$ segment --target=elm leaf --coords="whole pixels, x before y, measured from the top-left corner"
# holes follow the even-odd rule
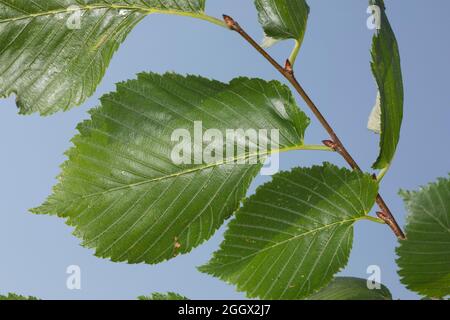
[[[189,300],[189,299],[179,294],[172,292],[168,292],[164,294],[162,293],[154,293],[150,296],[140,296],[139,295],[138,300],[179,300],[177,301],[184,300]]]
[[[6,295],[0,295],[0,301],[11,301],[28,300],[39,300],[38,298],[31,296],[24,296],[13,293],[9,293]]]
[[[205,0],[74,0],[52,0],[40,1],[18,0],[2,0],[0,4],[0,97],[6,97],[15,93],[20,114],[29,114],[38,112],[42,115],[47,115],[79,105],[92,95],[103,77],[113,55],[134,27],[146,16],[153,13],[183,15],[203,19],[209,19],[204,13]]]
[[[403,198],[406,208],[409,213],[405,229],[407,236],[407,240],[400,241],[397,251],[398,257],[397,262],[402,283],[409,289],[430,298],[443,298],[450,295],[450,176],[423,187],[418,191],[401,191],[400,194]]]
[[[75,227],[75,235],[81,238],[85,247],[95,248],[97,256],[132,263],[157,263],[188,252],[209,238],[237,209],[251,182],[261,169],[263,160],[272,152],[272,143],[266,148],[267,137],[257,139],[245,133],[251,129],[263,132],[279,131],[277,152],[303,147],[304,132],[310,121],[298,108],[289,88],[275,81],[269,82],[257,79],[239,78],[227,84],[194,76],[185,77],[171,73],[163,75],[141,73],[137,79],[117,84],[117,91],[103,97],[101,107],[91,110],[91,119],[78,124],[79,135],[73,138],[74,147],[67,152],[68,160],[62,166],[62,172],[53,193],[41,207],[31,210],[35,213],[57,215],[66,219],[68,224]],[[226,156],[210,161],[193,161],[202,157],[209,144],[194,144],[188,149],[189,161],[177,162],[173,155],[174,147],[188,145],[188,141],[173,140],[173,133],[179,131],[187,133],[191,141],[197,139],[196,126],[200,121],[204,134],[210,129],[218,131],[225,137],[227,130],[241,129],[245,132],[231,141],[221,141],[216,151]],[[225,153],[230,145],[243,152]]]
[[[255,5],[258,12],[259,21],[263,28],[265,33],[265,38],[263,42],[264,47],[268,47],[281,40],[292,39],[296,41],[298,50],[302,42],[306,31],[309,10],[309,6],[305,0],[255,0]]]
[[[387,287],[381,284],[379,289],[375,288],[371,289],[367,288],[367,280],[353,277],[336,277],[330,284],[316,293],[308,297],[308,300],[392,300],[392,296]]]
[[[323,166],[315,166],[311,168],[296,168],[291,171],[274,175],[272,181],[258,188],[255,195],[251,196],[238,211],[225,234],[225,240],[207,265],[200,267],[200,271],[205,272],[237,286],[239,291],[245,291],[250,298],[258,297],[264,299],[304,299],[329,283],[335,274],[347,264],[353,241],[353,224],[361,219],[370,219],[367,215],[374,203],[378,190],[378,185],[370,175],[339,168],[326,162]]]
[[[376,80],[379,92],[379,98],[370,118],[368,123],[376,123],[375,131],[380,131],[380,152],[376,161],[373,165],[373,169],[384,169],[390,165],[395,154],[399,140],[403,116],[404,93],[399,48],[396,38],[388,19],[385,6],[383,0],[370,0],[370,4],[379,7],[380,29],[376,30],[375,34],[373,38],[371,55],[372,59],[371,66],[373,74]]]

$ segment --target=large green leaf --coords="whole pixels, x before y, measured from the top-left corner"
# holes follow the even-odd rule
[[[308,297],[308,300],[392,300],[392,296],[388,288],[380,284],[380,289],[369,289],[367,286],[367,280],[353,277],[336,277],[330,284],[316,293]]]
[[[138,300],[190,300],[184,296],[181,295],[173,292],[169,292],[165,294],[161,293],[154,293],[150,295],[152,296],[140,296],[139,295]]]
[[[1,0],[0,5],[0,98],[16,93],[18,106],[22,115],[37,112],[46,115],[81,104],[88,97],[92,95],[103,76],[114,53],[135,25],[150,13],[163,13],[183,15],[207,19],[204,14],[205,0],[75,0],[52,0],[40,1],[18,0]]]
[[[202,121],[203,129],[215,129],[225,135],[226,129],[279,129],[279,151],[302,148],[304,131],[310,120],[299,110],[289,89],[278,82],[267,82],[256,79],[239,78],[227,84],[192,76],[140,74],[138,79],[118,84],[116,92],[102,97],[102,106],[91,111],[92,119],[77,126],[80,133],[73,139],[74,147],[67,152],[69,160],[63,164],[59,184],[54,188],[54,192],[42,206],[32,211],[42,214],[56,214],[67,219],[68,224],[76,227],[75,234],[84,240],[83,246],[96,248],[96,255],[118,261],[157,263],[180,253],[186,253],[210,237],[215,231],[238,207],[250,183],[262,166],[256,159],[256,153],[250,149],[245,137],[241,136],[235,143],[242,153],[212,162],[193,164],[175,164],[171,156],[176,143],[170,139],[174,130],[183,128],[192,134],[195,121]],[[260,147],[264,146],[250,137],[250,142]],[[202,152],[194,148],[194,159]],[[226,141],[220,148],[227,149]]]
[[[397,251],[399,257],[397,261],[402,282],[411,290],[432,298],[441,298],[450,295],[450,179],[441,178],[436,183],[432,183],[418,191],[401,191],[408,213],[406,229],[407,240],[401,241]]]
[[[211,261],[199,269],[237,286],[238,290],[247,292],[249,297],[259,297],[265,299],[300,299],[308,296],[327,284],[332,279],[333,275],[346,265],[352,244],[353,236],[353,224],[357,221],[365,218],[374,203],[378,187],[372,176],[339,168],[329,164],[309,168],[298,168],[275,175],[273,181],[260,187],[254,196],[250,197],[236,214],[236,218],[230,224],[220,249],[215,253]]]
[[[376,104],[369,120],[369,128],[381,134],[380,139],[380,152],[376,161],[373,165],[373,169],[383,169],[389,166],[394,156],[399,140],[403,114],[404,93],[399,50],[397,41],[386,14],[383,0],[370,0],[370,4],[378,6],[380,10],[380,29],[376,31],[373,40],[371,53],[372,57],[371,67],[378,86],[379,93]]]
[[[305,0],[255,0],[255,4],[258,11],[259,21],[263,28],[266,36],[265,43],[267,47],[276,40],[294,39],[297,43],[297,46],[300,46],[305,34],[309,12],[309,7]]]

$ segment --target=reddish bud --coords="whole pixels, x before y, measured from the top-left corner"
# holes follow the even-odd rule
[[[293,75],[293,68],[291,63],[289,59],[287,59],[285,65],[285,70],[291,75]]]
[[[229,16],[224,14],[223,17],[224,20],[228,27],[232,30],[236,30],[240,27],[239,26],[235,20],[231,17]]]
[[[322,143],[326,146],[334,150],[338,149],[337,148],[336,142],[335,144],[333,141],[329,140],[323,140]]]

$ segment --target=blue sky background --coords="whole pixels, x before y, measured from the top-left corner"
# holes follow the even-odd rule
[[[31,215],[27,209],[40,204],[50,192],[64,158],[63,152],[70,147],[70,139],[75,133],[76,124],[87,117],[87,110],[97,105],[99,96],[115,89],[114,83],[135,77],[136,73],[143,71],[191,73],[226,81],[238,76],[247,76],[282,80],[272,68],[234,33],[205,22],[182,17],[148,16],[131,34],[115,56],[96,94],[81,107],[46,118],[18,115],[13,98],[0,100],[0,200],[0,292],[16,292],[48,299],[130,299],[156,291],[175,291],[194,299],[223,299],[244,298],[244,294],[235,292],[235,288],[198,272],[195,267],[206,262],[222,240],[223,228],[209,241],[189,254],[155,266],[114,263],[94,257],[91,250],[83,249],[61,218]],[[397,193],[400,188],[414,189],[450,172],[449,122],[450,118],[449,97],[450,56],[449,23],[450,2],[446,0],[420,1],[386,1],[388,13],[400,45],[405,87],[405,115],[402,136],[396,159],[381,188],[383,194],[400,223],[404,224],[405,210]],[[307,34],[296,67],[297,77],[363,167],[368,169],[378,154],[378,137],[366,129],[367,118],[375,101],[376,89],[369,65],[369,54],[372,32],[366,28],[366,1],[356,0],[337,1],[315,0],[310,2],[311,12]],[[396,240],[388,228],[368,222],[361,222],[356,226],[354,246],[349,264],[342,274],[365,277],[368,265],[380,265],[382,272],[382,282],[390,288],[395,298],[417,298],[400,284],[395,259]],[[212,15],[230,14],[258,39],[262,39],[262,32],[251,0],[209,0],[207,11]],[[294,152],[281,156],[282,169],[329,161],[345,166],[336,154]],[[72,292],[66,288],[66,267],[73,264],[82,268],[82,290]],[[306,136],[307,143],[318,143],[328,136],[314,120]],[[291,50],[292,42],[275,45],[270,51],[279,61],[284,61]],[[268,177],[257,177],[250,192]],[[301,100],[298,105],[311,115]]]

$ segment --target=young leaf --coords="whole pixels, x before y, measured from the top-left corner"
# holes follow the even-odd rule
[[[239,291],[246,291],[249,297],[259,297],[265,299],[303,299],[324,286],[332,280],[333,275],[346,265],[352,244],[353,236],[353,224],[357,221],[365,218],[374,203],[378,188],[376,181],[369,175],[342,169],[330,164],[308,168],[298,168],[275,175],[272,182],[259,187],[255,195],[246,200],[244,206],[236,213],[236,217],[230,224],[221,247],[207,265],[200,267],[200,270],[236,285]]]
[[[369,289],[367,286],[367,280],[353,277],[336,277],[329,285],[316,293],[308,297],[308,300],[392,300],[392,296],[388,288],[380,284],[380,289]]]
[[[309,7],[305,0],[255,0],[255,4],[257,9],[260,23],[263,27],[266,37],[264,41],[266,47],[271,45],[278,40],[293,39],[296,41],[298,46],[300,46],[305,34],[309,12]]]
[[[83,122],[77,127],[81,133],[73,138],[74,147],[67,152],[69,160],[63,164],[59,184],[54,188],[54,192],[43,205],[32,212],[42,214],[54,214],[67,219],[68,224],[76,227],[75,234],[84,240],[84,246],[96,249],[96,256],[110,258],[114,261],[157,263],[181,253],[186,253],[212,236],[215,231],[239,206],[250,183],[262,166],[256,159],[257,152],[252,151],[248,146],[258,144],[260,148],[265,141],[259,143],[250,137],[240,136],[226,145],[226,138],[219,146],[218,151],[230,145],[245,152],[223,153],[224,157],[214,161],[178,164],[172,157],[175,146],[185,146],[198,137],[202,139],[203,133],[201,129],[199,134],[195,123],[201,120],[203,130],[216,129],[225,138],[227,129],[279,130],[279,151],[302,147],[303,136],[309,120],[298,108],[289,89],[278,82],[267,82],[257,79],[238,78],[227,84],[192,76],[184,77],[173,74],[158,75],[145,73],[139,75],[138,79],[118,84],[116,92],[102,97],[102,106],[91,111],[91,120]],[[194,157],[189,156],[189,160],[200,158],[203,150],[196,145],[190,149]],[[180,143],[177,137],[175,142],[172,135],[180,130],[187,135]]]
[[[387,17],[383,0],[370,0],[371,4],[378,7],[380,15],[380,29],[377,30],[373,38],[372,49],[372,60],[371,67],[378,86],[379,94],[379,106],[374,107],[380,109],[372,113],[375,116],[379,117],[379,121],[373,118],[369,119],[369,124],[378,121],[377,128],[380,132],[380,152],[376,161],[373,165],[373,169],[383,169],[389,166],[394,156],[399,140],[403,114],[404,93],[399,50],[396,38]]]
[[[400,269],[398,273],[401,277],[401,282],[411,290],[428,297],[435,298],[441,298],[450,295],[450,178],[440,178],[437,182],[429,184],[418,191],[401,191],[400,194],[403,198],[407,209],[409,213],[406,226],[407,240],[401,241],[397,250],[398,258],[397,263]]]
[[[52,0],[40,1],[18,0],[2,0],[0,4],[0,98],[16,93],[18,106],[22,115],[37,112],[43,115],[48,115],[60,110],[65,110],[82,103],[93,94],[104,74],[114,53],[135,25],[148,14],[159,13],[186,15],[199,18],[206,18],[204,14],[205,0],[145,0],[91,0],[87,1],[71,0]]]
[[[169,292],[165,294],[159,293],[154,293],[150,296],[142,296],[138,297],[138,300],[189,300],[189,299],[179,294],[173,292]]]
[[[12,293],[8,293],[7,295],[0,295],[0,301],[13,300],[39,300],[38,298],[31,296],[28,297]]]

